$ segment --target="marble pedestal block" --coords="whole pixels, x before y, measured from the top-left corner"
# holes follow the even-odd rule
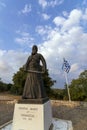
[[[52,122],[52,114],[50,101],[48,101],[43,104],[15,104],[15,107],[13,121],[12,130],[49,130],[50,127]]]

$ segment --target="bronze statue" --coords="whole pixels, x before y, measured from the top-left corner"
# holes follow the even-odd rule
[[[32,48],[32,52],[30,56],[29,56],[27,61],[25,65],[24,66],[24,70],[28,72],[27,78],[25,84],[23,93],[22,98],[25,99],[38,99],[47,97],[46,94],[43,81],[42,76],[42,72],[43,74],[46,70],[46,63],[44,58],[41,54],[37,53],[38,49],[36,45],[35,44]],[[42,62],[42,69],[41,71],[41,67],[40,62]]]

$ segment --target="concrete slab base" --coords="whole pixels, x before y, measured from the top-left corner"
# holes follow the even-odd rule
[[[56,118],[53,118],[52,120],[53,126],[51,130],[73,130],[72,122],[68,120],[64,120]],[[0,128],[0,130],[12,130],[12,123],[9,124],[5,126],[3,125],[4,126]]]

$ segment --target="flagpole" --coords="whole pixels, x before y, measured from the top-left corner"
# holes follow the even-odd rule
[[[67,86],[68,96],[70,102],[71,100],[69,88],[68,81],[67,72],[63,72],[65,73],[66,84]]]

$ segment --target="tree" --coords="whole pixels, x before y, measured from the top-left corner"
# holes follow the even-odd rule
[[[56,84],[56,80],[52,80],[52,79],[49,75],[48,70],[46,70],[46,71],[43,75],[43,79],[45,88],[48,96],[51,97],[52,97],[53,92],[51,88],[54,84],[55,82]]]
[[[23,90],[25,82],[27,75],[27,74],[23,69],[23,67],[21,67],[18,72],[14,74],[13,79],[13,85],[11,89],[11,92],[17,94],[21,95],[23,92]],[[43,75],[44,87],[45,85],[46,91],[49,97],[50,97],[52,93],[51,86],[52,88],[52,84],[53,86],[56,81],[52,80],[53,79],[49,76],[48,69]]]
[[[50,98],[57,100],[63,100],[63,95],[64,97],[63,92],[64,94],[64,89],[58,89],[54,88],[53,90],[52,88],[52,97]]]
[[[13,84],[8,84],[3,82],[0,77],[0,92],[9,91],[10,91],[11,85]]]
[[[18,72],[14,74],[13,79],[13,86],[11,88],[11,92],[15,94],[20,94],[18,95],[22,94],[23,90],[23,89],[27,75],[27,74],[23,69],[23,67],[21,67]]]
[[[0,82],[0,92],[2,92],[6,90],[6,86],[1,80]]]
[[[70,91],[72,100],[81,100],[79,101],[87,100],[87,70],[86,70],[80,74],[78,79],[73,79],[69,87],[70,87]]]
[[[79,78],[86,79],[87,79],[87,70],[84,70],[79,76]]]

